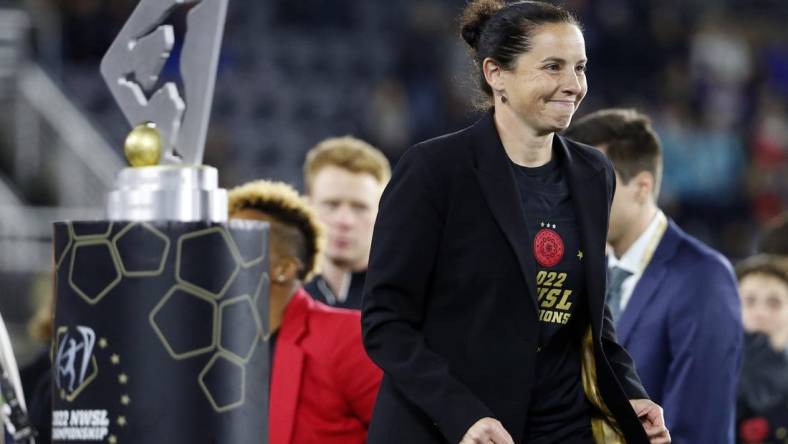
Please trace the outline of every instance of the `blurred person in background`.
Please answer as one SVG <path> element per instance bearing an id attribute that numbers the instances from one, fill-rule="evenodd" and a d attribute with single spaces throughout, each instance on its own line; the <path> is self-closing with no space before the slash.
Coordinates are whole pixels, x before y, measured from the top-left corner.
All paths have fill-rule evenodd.
<path id="1" fill-rule="evenodd" d="M 617 184 L 613 201 L 607 238 L 614 254 L 608 257 L 609 276 L 607 302 L 613 314 L 619 341 L 631 353 L 644 386 L 650 397 L 664 408 L 666 422 L 675 443 L 734 443 L 736 389 L 741 362 L 742 330 L 741 308 L 736 283 L 730 263 L 720 254 L 684 232 L 658 208 L 657 202 L 662 174 L 661 144 L 647 116 L 630 109 L 608 109 L 592 113 L 577 121 L 564 134 L 568 138 L 594 146 L 609 157 L 614 166 Z"/>
<path id="2" fill-rule="evenodd" d="M 745 340 L 744 359 L 737 399 L 738 443 L 747 444 L 782 442 L 788 437 L 788 264 L 778 256 L 758 255 L 741 262 L 736 269 L 742 301 L 744 325 L 746 331 Z"/>
<path id="3" fill-rule="evenodd" d="M 269 322 L 271 334 L 269 338 L 272 367 L 270 380 L 269 421 L 269 443 L 274 444 L 343 444 L 364 443 L 382 372 L 370 361 L 362 346 L 359 312 L 333 308 L 313 300 L 301 285 L 314 272 L 321 248 L 322 232 L 313 212 L 294 189 L 283 183 L 256 181 L 232 189 L 228 194 L 230 218 L 263 221 L 269 223 L 269 273 L 271 277 Z"/>
<path id="4" fill-rule="evenodd" d="M 348 136 L 325 139 L 307 153 L 304 169 L 304 179 L 308 199 L 319 220 L 327 229 L 327 244 L 319 262 L 319 274 L 306 284 L 305 288 L 315 299 L 330 305 L 345 308 L 360 309 L 374 221 L 377 215 L 380 196 L 390 176 L 389 162 L 379 150 L 365 142 L 353 137 Z"/>
<path id="5" fill-rule="evenodd" d="M 784 259 L 777 256 L 763 255 L 758 255 L 743 261 L 737 268 L 742 305 L 744 328 L 749 333 L 762 333 L 768 337 L 770 346 L 776 351 L 783 352 L 788 352 L 788 282 Z"/>
<path id="6" fill-rule="evenodd" d="M 601 153 L 555 135 L 566 128 L 587 91 L 585 42 L 577 20 L 565 10 L 543 2 L 479 0 L 467 4 L 462 20 L 461 36 L 472 49 L 488 111 L 472 127 L 410 147 L 401 159 L 382 198 L 374 233 L 362 312 L 365 345 L 370 356 L 385 372 L 370 428 L 369 443 L 469 443 L 590 444 L 595 442 L 670 443 L 660 407 L 648 399 L 629 356 L 617 342 L 604 299 L 604 248 L 609 209 L 616 183 L 611 165 Z M 605 440 L 606 431 L 618 440 Z"/>
<path id="7" fill-rule="evenodd" d="M 783 260 L 788 260 L 788 210 L 770 220 L 765 227 L 759 241 L 757 251 L 760 253 L 768 254 L 782 257 Z"/>
<path id="8" fill-rule="evenodd" d="M 780 213 L 785 211 L 788 205 L 788 96 L 782 97 L 763 87 L 755 96 L 759 98 L 757 107 L 754 111 L 753 126 L 749 151 L 751 161 L 747 169 L 747 190 L 751 198 L 751 216 L 766 230 L 770 230 L 770 226 L 781 219 L 784 225 L 786 219 L 784 214 L 781 218 Z M 788 242 L 783 235 L 782 251 L 784 255 L 788 255 Z M 788 64 L 788 53 L 781 64 Z"/>

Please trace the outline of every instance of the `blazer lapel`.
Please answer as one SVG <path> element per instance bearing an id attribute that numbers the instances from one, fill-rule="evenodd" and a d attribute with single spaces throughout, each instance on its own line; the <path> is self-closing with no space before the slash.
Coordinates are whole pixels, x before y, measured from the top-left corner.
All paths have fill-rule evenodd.
<path id="1" fill-rule="evenodd" d="M 630 337 L 639 317 L 655 294 L 658 287 L 664 277 L 666 270 L 665 263 L 659 263 L 648 266 L 637 283 L 632 295 L 617 324 L 617 334 L 620 344 L 626 347 L 629 343 Z"/>
<path id="2" fill-rule="evenodd" d="M 617 333 L 621 345 L 626 346 L 630 339 L 631 334 L 641 314 L 655 295 L 668 269 L 667 262 L 675 253 L 678 243 L 678 237 L 671 222 L 668 226 L 653 256 L 636 285 L 632 295 L 618 322 Z"/>
<path id="3" fill-rule="evenodd" d="M 603 169 L 594 167 L 581 157 L 572 153 L 568 148 L 566 143 L 561 137 L 556 136 L 561 148 L 556 150 L 563 158 L 563 170 L 566 175 L 572 197 L 572 201 L 578 223 L 582 250 L 587 293 L 590 313 L 590 321 L 596 336 L 601 332 L 603 314 L 604 316 L 605 268 L 604 258 L 605 252 L 605 239 L 608 222 L 608 202 L 607 186 Z"/>
<path id="4" fill-rule="evenodd" d="M 307 332 L 309 303 L 305 298 L 309 297 L 299 290 L 288 305 L 276 344 L 273 360 L 273 371 L 271 379 L 271 391 L 269 407 L 269 439 L 272 444 L 283 444 L 290 443 L 292 439 L 304 365 L 305 355 L 299 344 L 301 340 Z"/>
<path id="5" fill-rule="evenodd" d="M 475 125 L 476 173 L 479 182 L 485 199 L 496 221 L 501 228 L 514 253 L 517 258 L 519 267 L 526 283 L 534 312 L 538 315 L 538 308 L 536 292 L 535 272 L 536 268 L 534 258 L 528 253 L 531 242 L 526 229 L 527 223 L 519 192 L 517 188 L 508 157 L 501 142 L 494 124 L 492 113 L 489 113 Z"/>

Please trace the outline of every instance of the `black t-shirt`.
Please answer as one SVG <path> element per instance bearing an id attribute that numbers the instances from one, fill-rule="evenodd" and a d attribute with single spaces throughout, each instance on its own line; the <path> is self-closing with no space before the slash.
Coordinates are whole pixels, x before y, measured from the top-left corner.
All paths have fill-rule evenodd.
<path id="1" fill-rule="evenodd" d="M 534 383 L 532 391 L 524 442 L 539 444 L 567 442 L 590 436 L 590 407 L 584 393 L 581 381 L 581 337 L 588 325 L 588 311 L 584 267 L 578 226 L 567 181 L 563 176 L 559 159 L 555 154 L 548 164 L 533 169 L 512 164 L 523 204 L 531 244 L 523 246 L 535 258 L 537 291 L 539 306 L 540 332 Z"/>
<path id="2" fill-rule="evenodd" d="M 346 299 L 340 302 L 337 297 L 332 291 L 327 282 L 322 275 L 317 275 L 308 283 L 303 287 L 314 299 L 332 306 L 351 309 L 360 310 L 362 301 L 364 283 L 366 272 L 361 271 L 351 273 L 350 282 Z"/>

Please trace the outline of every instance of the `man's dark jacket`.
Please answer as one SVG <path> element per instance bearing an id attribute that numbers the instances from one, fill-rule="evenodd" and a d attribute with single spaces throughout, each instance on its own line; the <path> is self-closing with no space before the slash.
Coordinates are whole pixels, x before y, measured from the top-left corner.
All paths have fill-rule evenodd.
<path id="1" fill-rule="evenodd" d="M 618 340 L 628 350 L 638 367 L 641 380 L 650 398 L 665 408 L 665 419 L 674 444 L 714 443 L 730 444 L 735 442 L 736 395 L 742 361 L 742 322 L 741 305 L 735 276 L 729 262 L 723 256 L 681 230 L 674 222 L 670 221 L 653 255 L 634 288 L 630 299 L 616 323 Z"/>
<path id="2" fill-rule="evenodd" d="M 362 325 L 366 352 L 385 371 L 368 436 L 369 443 L 458 443 L 470 426 L 483 417 L 497 418 L 519 444 L 522 440 L 534 377 L 539 327 L 535 277 L 536 265 L 530 251 L 525 217 L 511 166 L 495 127 L 492 112 L 467 129 L 413 146 L 403 155 L 383 195 L 374 232 L 363 302 Z M 616 341 L 610 317 L 605 308 L 605 239 L 615 182 L 611 164 L 596 150 L 556 136 L 554 154 L 560 156 L 578 219 L 585 270 L 599 391 L 631 444 L 649 442 L 627 399 L 647 398 L 628 354 Z"/>

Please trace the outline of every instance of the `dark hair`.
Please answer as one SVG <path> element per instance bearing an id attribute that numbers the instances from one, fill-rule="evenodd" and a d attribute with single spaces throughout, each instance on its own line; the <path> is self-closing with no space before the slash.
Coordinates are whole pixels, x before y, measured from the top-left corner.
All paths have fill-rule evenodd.
<path id="1" fill-rule="evenodd" d="M 758 251 L 762 253 L 777 255 L 788 256 L 788 211 L 786 211 L 768 221 L 758 244 Z"/>
<path id="2" fill-rule="evenodd" d="M 482 68 L 483 61 L 488 57 L 494 60 L 506 70 L 513 70 L 518 56 L 530 50 L 535 29 L 541 25 L 551 23 L 566 23 L 580 27 L 578 20 L 568 11 L 560 7 L 537 1 L 520 1 L 508 4 L 503 0 L 473 0 L 466 7 L 460 19 L 460 29 L 463 40 L 470 46 L 472 55 L 479 71 L 480 87 L 487 97 L 492 97 L 492 90 L 486 82 Z"/>
<path id="3" fill-rule="evenodd" d="M 788 286 L 788 264 L 784 258 L 774 255 L 759 254 L 746 259 L 738 263 L 735 268 L 737 278 L 740 283 L 746 277 L 752 274 L 761 274 L 770 276 L 778 279 Z"/>
<path id="4" fill-rule="evenodd" d="M 632 109 L 608 109 L 592 113 L 576 121 L 562 135 L 582 143 L 595 146 L 605 145 L 605 151 L 624 183 L 628 183 L 633 177 L 643 171 L 649 172 L 654 176 L 655 182 L 654 196 L 657 197 L 662 174 L 662 152 L 660 140 L 651 125 L 651 121 L 647 116 Z"/>

